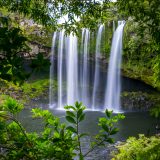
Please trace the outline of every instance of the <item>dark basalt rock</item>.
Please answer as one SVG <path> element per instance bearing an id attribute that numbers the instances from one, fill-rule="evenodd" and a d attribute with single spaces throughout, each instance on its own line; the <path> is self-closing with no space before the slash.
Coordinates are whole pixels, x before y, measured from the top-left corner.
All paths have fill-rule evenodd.
<path id="1" fill-rule="evenodd" d="M 132 111 L 132 110 L 135 111 L 147 111 L 156 105 L 157 105 L 157 104 L 160 100 L 155 96 L 157 95 L 150 95 L 146 93 L 142 92 L 124 92 L 126 93 L 122 93 L 121 98 L 121 105 L 123 109 L 123 110 Z"/>

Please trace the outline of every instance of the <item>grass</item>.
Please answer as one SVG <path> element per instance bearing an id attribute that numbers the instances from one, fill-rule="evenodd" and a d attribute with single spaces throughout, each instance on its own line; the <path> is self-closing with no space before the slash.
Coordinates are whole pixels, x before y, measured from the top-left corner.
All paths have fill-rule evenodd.
<path id="1" fill-rule="evenodd" d="M 49 79 L 48 77 L 44 79 L 41 79 L 43 78 L 33 80 L 31 81 L 25 82 L 20 86 L 15 85 L 11 82 L 10 82 L 0 79 L 0 104 L 4 99 L 5 97 L 9 96 L 18 100 L 25 104 L 29 102 L 32 99 L 42 97 L 48 97 L 49 87 Z M 53 82 L 53 86 L 55 91 L 57 90 L 57 83 L 55 79 Z"/>
<path id="2" fill-rule="evenodd" d="M 44 79 L 42 80 L 37 80 L 33 82 L 25 83 L 21 86 L 23 87 L 21 87 L 24 93 L 24 94 L 29 95 L 30 98 L 33 98 L 39 96 L 37 95 L 41 95 L 45 90 L 46 92 L 46 88 L 47 90 L 49 86 L 49 79 Z"/>

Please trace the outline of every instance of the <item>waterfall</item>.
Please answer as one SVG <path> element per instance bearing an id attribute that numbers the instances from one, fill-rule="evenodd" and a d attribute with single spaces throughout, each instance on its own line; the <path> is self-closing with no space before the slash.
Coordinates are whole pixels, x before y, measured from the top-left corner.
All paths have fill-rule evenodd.
<path id="1" fill-rule="evenodd" d="M 58 32 L 53 34 L 51 54 L 50 57 L 51 64 L 50 69 L 50 75 L 49 98 L 49 107 L 63 109 L 63 105 L 73 105 L 77 101 L 82 101 L 84 105 L 93 110 L 102 109 L 102 105 L 103 107 L 111 109 L 115 111 L 120 109 L 120 69 L 122 49 L 122 42 L 123 28 L 125 24 L 123 21 L 119 21 L 118 26 L 114 33 L 112 43 L 108 72 L 107 81 L 106 81 L 106 72 L 101 70 L 100 66 L 104 65 L 102 60 L 101 62 L 101 56 L 102 36 L 104 28 L 104 25 L 100 25 L 98 28 L 96 40 L 92 39 L 94 37 L 90 37 L 90 32 L 87 28 L 82 29 L 80 45 L 78 45 L 78 38 L 72 34 L 65 36 L 65 31 Z M 92 50 L 96 41 L 95 53 L 94 61 L 92 61 L 94 50 Z M 91 57 L 89 55 L 89 50 L 93 52 Z M 56 88 L 56 81 L 55 80 L 57 76 L 57 90 Z M 113 21 L 113 32 L 114 30 L 115 24 Z M 55 59 L 55 55 L 57 55 L 57 62 Z M 81 49 L 78 53 L 78 46 Z M 106 88 L 104 87 L 106 84 Z"/>
<path id="2" fill-rule="evenodd" d="M 64 38 L 64 31 L 63 29 L 60 33 L 59 38 L 59 42 L 58 53 L 58 57 L 57 55 L 58 59 L 58 108 L 62 108 L 63 102 L 62 104 L 63 98 L 63 89 L 62 91 L 63 87 L 62 89 L 63 83 L 62 85 L 63 81 L 63 73 L 62 75 L 63 71 L 63 65 L 62 67 L 63 63 L 63 54 Z"/>
<path id="3" fill-rule="evenodd" d="M 82 95 L 83 81 L 83 62 L 84 58 L 83 59 L 84 45 L 84 40 L 85 28 L 82 29 L 81 42 L 80 54 L 79 58 L 80 62 L 79 65 L 82 66 L 82 67 L 79 67 L 79 84 L 80 82 L 79 86 L 80 85 L 79 89 L 79 93 L 80 99 L 82 102 L 82 97 L 83 93 Z"/>
<path id="4" fill-rule="evenodd" d="M 98 31 L 96 41 L 96 46 L 95 61 L 95 66 L 94 81 L 93 91 L 92 102 L 92 109 L 95 110 L 96 105 L 96 101 L 98 100 L 96 100 L 99 83 L 100 73 L 99 65 L 100 66 L 99 58 L 101 58 L 100 48 L 101 46 L 101 41 L 102 33 L 104 26 L 105 25 L 100 25 Z"/>
<path id="5" fill-rule="evenodd" d="M 53 106 L 55 101 L 54 96 L 54 91 L 53 86 L 54 88 L 53 84 L 54 86 L 54 59 L 55 53 L 54 55 L 55 51 L 55 47 L 56 37 L 57 33 L 55 32 L 53 35 L 52 41 L 52 45 L 50 59 L 51 64 L 50 69 L 50 78 L 49 93 L 49 108 L 53 108 L 55 106 Z"/>
<path id="6" fill-rule="evenodd" d="M 69 105 L 73 105 L 76 100 L 77 102 L 78 98 L 78 60 L 77 43 L 77 37 L 75 36 L 71 33 L 66 39 L 66 44 L 67 50 L 66 48 L 67 54 L 66 52 L 67 56 L 66 60 L 67 68 L 67 87 L 66 85 L 67 91 L 67 104 Z"/>
<path id="7" fill-rule="evenodd" d="M 89 72 L 88 67 L 88 59 L 89 43 L 90 33 L 88 29 L 85 29 L 84 42 L 83 58 L 83 68 L 82 83 L 82 102 L 87 106 L 89 105 L 89 101 L 88 99 L 89 95 L 88 91 L 89 92 L 88 90 L 89 86 L 88 88 L 89 83 L 88 70 Z"/>
<path id="8" fill-rule="evenodd" d="M 124 21 L 119 21 L 118 24 L 118 26 L 115 32 L 114 32 L 111 49 L 109 64 L 108 71 L 107 80 L 107 84 L 105 96 L 105 102 L 104 106 L 109 109 L 111 109 L 115 111 L 119 111 L 120 109 L 120 92 L 121 88 L 120 74 L 121 58 L 122 54 L 122 42 L 123 30 L 125 23 Z"/>

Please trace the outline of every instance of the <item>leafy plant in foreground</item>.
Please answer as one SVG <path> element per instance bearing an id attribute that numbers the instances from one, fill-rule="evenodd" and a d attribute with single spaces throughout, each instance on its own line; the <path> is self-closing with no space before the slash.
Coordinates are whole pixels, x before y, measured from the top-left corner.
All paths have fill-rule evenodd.
<path id="1" fill-rule="evenodd" d="M 80 103 L 76 102 L 75 105 L 76 106 L 65 106 L 66 112 L 66 120 L 72 124 L 72 126 L 68 126 L 67 129 L 74 133 L 75 133 L 75 137 L 77 142 L 77 148 L 76 148 L 79 152 L 79 158 L 82 159 L 83 159 L 98 146 L 106 144 L 105 143 L 105 142 L 109 143 L 113 143 L 114 141 L 114 139 L 110 137 L 115 134 L 120 130 L 114 126 L 120 119 L 124 119 L 125 118 L 124 115 L 119 114 L 115 116 L 113 116 L 113 112 L 108 110 L 105 111 L 105 113 L 106 117 L 100 118 L 98 124 L 101 128 L 100 132 L 96 136 L 94 139 L 94 141 L 91 146 L 89 150 L 85 153 L 82 153 L 81 141 L 80 139 L 88 134 L 84 133 L 80 133 L 79 128 L 80 122 L 84 120 L 85 116 L 85 113 L 83 112 L 85 109 L 85 107 Z"/>
<path id="2" fill-rule="evenodd" d="M 138 139 L 134 137 L 130 137 L 127 141 L 123 143 L 118 146 L 117 145 L 118 151 L 117 153 L 114 153 L 114 158 L 111 160 L 159 160 L 160 158 L 160 137 L 158 136 L 153 136 L 149 138 L 144 136 L 145 135 L 139 135 L 139 137 Z"/>
<path id="3" fill-rule="evenodd" d="M 63 123 L 60 123 L 60 120 L 50 112 L 47 110 L 43 110 L 38 108 L 32 109 L 33 118 L 41 118 L 43 126 L 42 131 L 37 133 L 35 132 L 27 132 L 20 122 L 16 118 L 17 113 L 22 110 L 23 106 L 13 99 L 9 97 L 0 107 L 0 159 L 5 160 L 11 159 L 14 160 L 18 160 L 22 159 L 29 160 L 42 160 L 44 159 L 49 160 L 53 159 L 60 160 L 72 160 L 78 155 L 80 160 L 84 159 L 86 156 L 98 146 L 104 144 L 105 142 L 112 143 L 113 139 L 110 136 L 117 133 L 118 129 L 114 127 L 114 124 L 118 122 L 119 119 L 123 119 L 125 116 L 119 115 L 113 116 L 111 111 L 106 111 L 106 117 L 100 118 L 99 122 L 99 126 L 102 128 L 99 134 L 95 137 L 95 141 L 90 148 L 86 153 L 82 153 L 81 138 L 87 135 L 79 132 L 79 127 L 80 123 L 84 120 L 85 116 L 84 112 L 85 108 L 81 103 L 76 102 L 74 106 L 65 106 L 66 112 L 66 120 L 71 124 L 67 125 Z"/>
<path id="4" fill-rule="evenodd" d="M 17 105 L 17 103 L 12 103 L 12 109 L 10 106 L 11 102 L 10 102 L 9 103 L 7 99 L 2 106 L 0 108 L 0 149 L 1 147 L 0 154 L 1 159 L 10 159 L 15 160 L 22 159 L 31 160 L 54 159 L 65 159 L 69 160 L 73 159 L 74 153 L 74 142 L 72 136 L 72 132 L 66 130 L 66 125 L 59 122 L 59 118 L 55 117 L 52 113 L 47 110 L 42 110 L 38 108 L 32 110 L 33 116 L 33 118 L 41 118 L 43 123 L 43 128 L 42 132 L 38 133 L 32 132 L 31 133 L 26 131 L 18 120 L 15 118 L 20 109 L 22 109 L 21 104 Z M 11 99 L 11 97 L 9 101 L 13 101 L 15 100 Z"/>

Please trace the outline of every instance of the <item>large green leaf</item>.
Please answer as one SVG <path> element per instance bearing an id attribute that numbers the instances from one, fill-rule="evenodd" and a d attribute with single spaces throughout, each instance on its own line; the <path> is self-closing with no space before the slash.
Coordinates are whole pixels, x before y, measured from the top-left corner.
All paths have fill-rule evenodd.
<path id="1" fill-rule="evenodd" d="M 70 126 L 69 126 L 65 129 L 69 130 L 74 133 L 77 133 L 76 129 L 74 127 Z"/>
<path id="2" fill-rule="evenodd" d="M 69 116 L 66 116 L 66 120 L 71 123 L 76 124 L 76 121 L 74 120 L 75 119 Z"/>
<path id="3" fill-rule="evenodd" d="M 79 122 L 83 121 L 85 117 L 85 114 L 82 114 L 79 118 Z"/>
<path id="4" fill-rule="evenodd" d="M 109 128 L 106 124 L 102 124 L 102 128 L 107 132 L 109 132 Z"/>
<path id="5" fill-rule="evenodd" d="M 77 117 L 78 119 L 82 116 L 83 110 L 81 109 L 79 109 L 77 113 Z"/>
<path id="6" fill-rule="evenodd" d="M 113 138 L 109 138 L 105 140 L 107 142 L 112 144 L 113 142 L 114 144 L 114 139 Z"/>
<path id="7" fill-rule="evenodd" d="M 110 110 L 106 109 L 105 113 L 108 118 L 110 118 L 113 112 L 114 111 L 108 111 Z"/>
<path id="8" fill-rule="evenodd" d="M 75 114 L 74 113 L 70 111 L 66 111 L 66 114 L 71 117 L 75 117 Z"/>
<path id="9" fill-rule="evenodd" d="M 119 130 L 118 128 L 113 128 L 115 129 L 111 130 L 110 135 L 112 135 L 116 134 Z"/>

